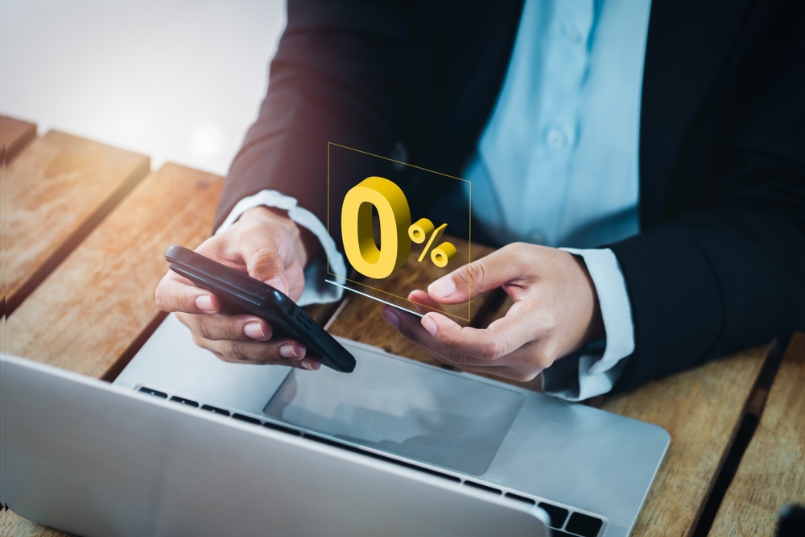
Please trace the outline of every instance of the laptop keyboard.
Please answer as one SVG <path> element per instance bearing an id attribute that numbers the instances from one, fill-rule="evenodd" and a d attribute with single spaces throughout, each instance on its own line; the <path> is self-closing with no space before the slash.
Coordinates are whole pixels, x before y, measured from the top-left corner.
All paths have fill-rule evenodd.
<path id="1" fill-rule="evenodd" d="M 570 532 L 576 534 L 586 537 L 595 537 L 598 533 L 603 523 L 603 520 L 580 513 L 573 513 L 570 518 L 565 529 Z"/>
<path id="2" fill-rule="evenodd" d="M 553 537 L 597 537 L 604 523 L 604 519 L 579 512 L 572 512 L 568 509 L 534 498 L 511 492 L 505 492 L 493 486 L 461 478 L 457 476 L 435 470 L 373 452 L 364 450 L 353 446 L 288 427 L 217 407 L 175 395 L 170 397 L 167 393 L 143 386 L 138 389 L 139 392 L 174 402 L 247 423 L 268 428 L 296 436 L 304 437 L 308 439 L 402 466 L 465 485 L 497 495 L 503 495 L 510 499 L 538 506 L 548 514 Z"/>
<path id="3" fill-rule="evenodd" d="M 542 509 L 549 515 L 551 523 L 551 527 L 556 528 L 562 528 L 567 518 L 569 512 L 568 510 L 542 501 L 538 506 Z"/>

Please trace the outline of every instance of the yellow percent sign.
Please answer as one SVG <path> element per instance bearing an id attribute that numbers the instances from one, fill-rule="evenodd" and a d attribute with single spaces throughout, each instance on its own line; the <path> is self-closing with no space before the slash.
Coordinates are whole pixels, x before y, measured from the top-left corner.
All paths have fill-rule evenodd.
<path id="1" fill-rule="evenodd" d="M 436 266 L 444 268 L 456 254 L 456 247 L 448 241 L 431 248 L 439 239 L 448 224 L 442 224 L 437 229 L 429 219 L 422 218 L 412 225 L 409 205 L 403 191 L 393 182 L 385 178 L 373 176 L 366 179 L 348 191 L 343 201 L 341 220 L 342 238 L 346 255 L 349 261 L 356 270 L 365 276 L 376 279 L 386 278 L 405 263 L 410 253 L 412 241 L 420 244 L 429 239 L 417 261 L 422 261 L 429 252 L 431 260 Z M 380 249 L 376 246 L 372 220 L 372 206 L 379 215 Z"/>

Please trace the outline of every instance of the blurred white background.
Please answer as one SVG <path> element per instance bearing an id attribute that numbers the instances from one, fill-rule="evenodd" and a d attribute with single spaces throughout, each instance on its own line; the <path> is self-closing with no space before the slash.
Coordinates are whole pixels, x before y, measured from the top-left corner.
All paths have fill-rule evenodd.
<path id="1" fill-rule="evenodd" d="M 0 0 L 0 113 L 37 123 L 40 134 L 54 128 L 151 156 L 153 170 L 169 161 L 224 175 L 258 109 L 267 86 L 268 64 L 285 24 L 285 6 L 282 0 Z"/>

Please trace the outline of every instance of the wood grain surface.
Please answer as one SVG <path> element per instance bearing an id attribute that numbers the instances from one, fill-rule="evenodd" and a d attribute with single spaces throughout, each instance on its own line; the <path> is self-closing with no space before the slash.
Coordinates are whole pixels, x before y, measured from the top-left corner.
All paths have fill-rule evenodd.
<path id="1" fill-rule="evenodd" d="M 767 344 L 711 362 L 697 368 L 656 381 L 630 392 L 608 398 L 602 409 L 663 427 L 672 435 L 669 450 L 649 493 L 632 535 L 636 536 L 679 537 L 691 535 L 726 455 L 731 445 L 758 376 L 773 345 Z"/>
<path id="2" fill-rule="evenodd" d="M 154 289 L 168 268 L 163 255 L 170 245 L 178 243 L 194 249 L 209 234 L 215 209 L 222 188 L 223 178 L 167 163 L 158 171 L 148 176 L 117 208 L 7 320 L 6 335 L 8 352 L 97 378 L 112 378 L 121 366 L 120 360 L 131 355 L 135 343 L 141 344 L 142 335 L 154 329 L 163 316 L 154 303 Z"/>
<path id="3" fill-rule="evenodd" d="M 67 134 L 52 131 L 27 146 L 7 167 L 3 180 L 6 208 L 4 216 L 5 256 L 6 314 L 10 314 L 24 299 L 87 235 L 148 172 L 151 163 L 147 157 Z"/>
<path id="4" fill-rule="evenodd" d="M 7 183 L 7 165 L 19 152 L 23 148 L 36 137 L 36 127 L 33 123 L 29 123 L 5 116 L 0 116 L 0 267 L 6 267 L 6 258 L 5 254 L 8 235 L 6 223 L 7 199 L 6 187 Z M 6 292 L 5 277 L 3 273 L 0 277 L 0 317 L 4 317 L 6 310 Z M 0 336 L 0 345 L 2 342 L 2 336 Z"/>
<path id="5" fill-rule="evenodd" d="M 10 162 L 19 152 L 23 147 L 33 140 L 36 136 L 36 125 L 32 123 L 19 120 L 6 116 L 0 116 L 0 163 Z"/>
<path id="6" fill-rule="evenodd" d="M 780 508 L 785 504 L 791 503 L 805 505 L 805 334 L 797 333 L 792 337 L 768 396 L 760 422 L 748 447 L 742 458 L 736 474 L 723 500 L 710 532 L 709 536 L 774 536 Z"/>
<path id="7" fill-rule="evenodd" d="M 329 329 L 332 334 L 380 347 L 388 352 L 441 367 L 440 362 L 403 336 L 381 318 L 383 304 L 373 300 L 345 291 L 346 305 L 336 318 Z M 380 283 L 363 278 L 356 280 L 406 297 L 408 292 L 415 289 L 426 289 L 428 284 L 447 273 L 447 269 L 438 268 L 429 262 L 418 263 L 414 252 L 406 264 Z M 471 307 L 470 323 L 486 315 L 495 298 L 494 293 L 486 293 L 472 300 Z M 445 236 L 442 240 L 449 240 L 457 247 L 458 253 L 454 261 L 466 258 L 468 243 L 463 240 Z M 472 245 L 472 259 L 478 259 L 490 253 L 493 249 L 479 245 Z M 460 317 L 467 317 L 467 305 L 461 306 L 449 306 L 444 309 Z M 393 300 L 389 296 L 381 293 L 374 293 L 386 300 Z M 407 308 L 413 309 L 412 305 L 400 300 L 396 300 Z M 467 324 L 466 320 L 454 319 L 461 324 Z M 365 292 L 373 292 L 359 286 L 357 288 Z M 450 268 L 458 268 L 460 264 L 451 264 Z"/>

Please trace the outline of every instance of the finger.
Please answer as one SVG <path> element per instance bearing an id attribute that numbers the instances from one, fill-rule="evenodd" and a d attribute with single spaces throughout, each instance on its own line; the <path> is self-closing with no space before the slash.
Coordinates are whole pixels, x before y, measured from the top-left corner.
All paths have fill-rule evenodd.
<path id="1" fill-rule="evenodd" d="M 248 342 L 225 340 L 213 341 L 202 338 L 194 334 L 194 339 L 197 345 L 212 352 L 221 360 L 232 363 L 245 363 L 265 365 L 282 365 L 311 370 L 316 370 L 320 368 L 320 360 L 314 357 L 306 357 L 306 348 L 297 341 L 289 339 L 280 339 L 275 341 L 261 342 Z"/>
<path id="2" fill-rule="evenodd" d="M 403 335 L 417 345 L 434 356 L 441 361 L 453 365 L 458 365 L 462 366 L 475 365 L 481 366 L 487 364 L 488 362 L 466 355 L 451 354 L 442 347 L 423 327 L 420 323 L 418 318 L 412 315 L 406 314 L 390 307 L 385 307 L 382 313 L 383 319 L 390 324 Z"/>
<path id="3" fill-rule="evenodd" d="M 248 315 L 229 315 L 220 313 L 211 315 L 190 315 L 178 313 L 177 318 L 195 333 L 205 339 L 213 341 L 227 340 L 238 341 L 267 341 L 272 337 L 273 331 L 271 324 L 259 317 Z"/>
<path id="4" fill-rule="evenodd" d="M 261 227 L 257 232 L 253 226 L 248 226 L 241 232 L 241 228 L 232 227 L 234 235 L 223 241 L 220 237 L 213 237 L 204 243 L 198 248 L 198 252 L 217 261 L 222 262 L 245 272 L 250 276 L 266 283 L 286 294 L 289 289 L 288 278 L 285 272 L 286 266 L 290 266 L 295 259 L 292 254 L 293 250 L 292 246 L 285 246 L 283 242 L 290 242 L 290 238 L 284 238 L 285 231 L 279 228 Z M 284 251 L 287 257 L 287 263 L 283 256 Z"/>
<path id="5" fill-rule="evenodd" d="M 557 356 L 546 343 L 540 340 L 529 341 L 509 352 L 499 347 L 500 356 L 493 358 L 484 354 L 483 344 L 476 347 L 450 344 L 436 338 L 417 319 L 412 316 L 398 312 L 393 308 L 386 308 L 383 312 L 383 318 L 402 333 L 406 337 L 444 363 L 464 369 L 474 368 L 479 371 L 501 368 L 493 373 L 512 380 L 525 381 L 530 380 L 543 369 L 550 366 L 555 360 Z M 447 320 L 448 325 L 454 325 L 460 334 L 488 332 L 484 330 L 462 328 L 443 316 L 433 314 L 427 315 Z M 462 336 L 456 337 L 460 341 Z"/>
<path id="6" fill-rule="evenodd" d="M 450 349 L 441 344 L 410 315 L 401 314 L 393 308 L 387 308 L 383 313 L 383 318 L 414 343 L 444 363 L 465 370 L 479 372 L 485 372 L 518 381 L 527 381 L 532 379 L 543 369 L 552 363 L 553 359 L 549 353 L 544 352 L 539 342 L 531 342 L 502 357 L 492 361 Z"/>
<path id="7" fill-rule="evenodd" d="M 443 311 L 440 305 L 424 291 L 420 290 L 414 290 L 409 293 L 408 300 L 413 303 L 418 312 L 424 314 L 433 311 Z"/>
<path id="8" fill-rule="evenodd" d="M 522 272 L 517 261 L 516 244 L 506 246 L 476 261 L 462 266 L 451 273 L 434 281 L 428 288 L 428 294 L 440 303 L 450 304 L 464 303 L 482 293 L 501 286 L 511 280 L 520 277 Z"/>
<path id="9" fill-rule="evenodd" d="M 487 361 L 493 361 L 510 354 L 527 343 L 533 340 L 538 332 L 531 327 L 529 316 L 512 314 L 510 310 L 506 317 L 495 322 L 485 329 L 480 329 L 467 326 L 462 327 L 444 315 L 436 313 L 428 313 L 421 319 L 421 324 L 439 345 L 443 352 L 449 355 L 465 355 Z"/>
<path id="10" fill-rule="evenodd" d="M 298 261 L 294 260 L 292 264 L 285 269 L 285 275 L 287 279 L 288 287 L 287 295 L 295 302 L 298 302 L 304 290 L 305 281 L 304 274 L 304 270 L 302 266 Z"/>
<path id="11" fill-rule="evenodd" d="M 241 253 L 245 262 L 248 274 L 252 277 L 268 284 L 282 292 L 288 295 L 290 287 L 285 270 L 297 261 L 293 249 L 293 239 L 280 227 L 272 229 L 267 236 L 250 235 L 240 241 Z"/>
<path id="12" fill-rule="evenodd" d="M 158 307 L 162 310 L 168 312 L 180 312 L 198 314 L 209 314 L 219 312 L 221 306 L 218 297 L 206 290 L 196 287 L 183 278 L 179 279 L 174 273 L 169 272 L 160 282 L 155 292 L 155 300 Z"/>

